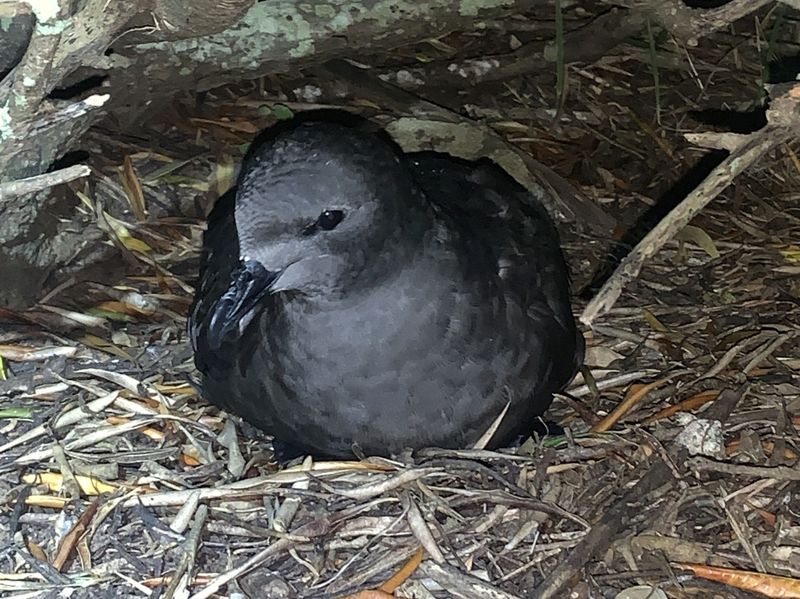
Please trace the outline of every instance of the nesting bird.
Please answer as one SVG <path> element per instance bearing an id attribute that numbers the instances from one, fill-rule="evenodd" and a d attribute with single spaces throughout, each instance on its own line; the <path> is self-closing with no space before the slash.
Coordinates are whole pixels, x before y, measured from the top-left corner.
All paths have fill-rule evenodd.
<path id="1" fill-rule="evenodd" d="M 469 163 L 432 153 L 403 154 L 380 135 L 328 122 L 306 122 L 275 134 L 249 151 L 236 189 L 219 199 L 210 215 L 204 239 L 200 278 L 190 319 L 190 333 L 205 400 L 236 414 L 297 450 L 327 457 L 351 457 L 356 447 L 366 454 L 393 455 L 408 447 L 471 447 L 498 420 L 488 447 L 498 447 L 527 432 L 574 375 L 582 362 L 583 343 L 570 308 L 568 275 L 556 229 L 538 200 L 492 163 Z"/>

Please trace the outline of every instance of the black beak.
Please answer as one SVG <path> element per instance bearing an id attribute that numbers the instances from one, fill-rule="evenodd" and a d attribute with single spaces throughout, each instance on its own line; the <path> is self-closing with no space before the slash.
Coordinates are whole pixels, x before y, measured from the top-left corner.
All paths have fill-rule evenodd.
<path id="1" fill-rule="evenodd" d="M 225 338 L 230 334 L 239 332 L 240 326 L 245 325 L 252 319 L 258 307 L 259 301 L 270 292 L 270 286 L 277 278 L 280 273 L 273 273 L 264 268 L 259 262 L 250 260 L 240 264 L 231 274 L 231 283 L 227 291 L 218 299 L 213 308 L 207 332 L 207 339 L 210 349 L 216 351 L 220 349 Z"/>

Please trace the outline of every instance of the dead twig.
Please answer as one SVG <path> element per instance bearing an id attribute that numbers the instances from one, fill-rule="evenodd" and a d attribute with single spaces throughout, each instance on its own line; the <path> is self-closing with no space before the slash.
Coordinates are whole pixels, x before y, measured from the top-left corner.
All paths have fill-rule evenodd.
<path id="1" fill-rule="evenodd" d="M 420 468 L 407 470 L 385 480 L 376 483 L 364 485 L 354 489 L 346 489 L 330 486 L 323 484 L 323 487 L 327 487 L 331 492 L 353 499 L 365 500 L 385 493 L 393 489 L 400 487 L 429 475 L 438 474 L 443 474 L 443 471 L 435 468 Z"/>
<path id="2" fill-rule="evenodd" d="M 589 327 L 597 318 L 607 312 L 613 307 L 626 285 L 637 278 L 646 261 L 653 256 L 680 231 L 707 205 L 731 184 L 735 178 L 765 154 L 791 137 L 800 122 L 797 113 L 797 105 L 800 101 L 800 85 L 796 85 L 785 94 L 774 101 L 772 109 L 768 113 L 769 124 L 749 137 L 705 178 L 703 182 L 645 236 L 622 261 L 615 271 L 585 308 L 580 320 Z"/>
<path id="3" fill-rule="evenodd" d="M 698 39 L 719 30 L 748 15 L 772 1 L 770 0 L 733 0 L 717 8 L 707 9 L 690 8 L 680 0 L 647 0 L 642 8 L 671 33 L 692 46 L 697 45 Z"/>
<path id="4" fill-rule="evenodd" d="M 687 465 L 690 469 L 698 471 L 707 471 L 722 474 L 732 474 L 736 475 L 787 481 L 796 481 L 800 480 L 800 470 L 795 468 L 782 466 L 770 467 L 755 466 L 744 464 L 736 464 L 718 461 L 703 457 L 697 456 L 688 460 Z"/>
<path id="5" fill-rule="evenodd" d="M 0 183 L 0 202 L 15 197 L 37 192 L 87 176 L 91 173 L 91 169 L 85 165 L 74 165 L 69 167 L 55 171 L 22 179 Z"/>

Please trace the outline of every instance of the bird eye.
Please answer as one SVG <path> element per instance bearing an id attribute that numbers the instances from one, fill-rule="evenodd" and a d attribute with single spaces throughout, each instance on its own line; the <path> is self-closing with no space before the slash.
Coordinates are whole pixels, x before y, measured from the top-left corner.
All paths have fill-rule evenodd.
<path id="1" fill-rule="evenodd" d="M 344 217 L 344 212 L 340 210 L 325 210 L 319 216 L 316 224 L 322 229 L 326 231 L 332 230 L 341 223 Z"/>

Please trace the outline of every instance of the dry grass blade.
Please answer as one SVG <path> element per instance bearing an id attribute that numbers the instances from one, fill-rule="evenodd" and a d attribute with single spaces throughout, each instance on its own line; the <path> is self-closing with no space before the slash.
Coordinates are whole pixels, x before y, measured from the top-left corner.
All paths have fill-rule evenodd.
<path id="1" fill-rule="evenodd" d="M 156 421 L 153 417 L 116 426 L 102 427 L 85 436 L 72 441 L 65 446 L 65 450 L 75 450 L 86 447 L 90 447 L 103 440 L 116 436 L 120 436 L 140 428 Z M 49 459 L 53 456 L 53 449 L 45 449 L 26 454 L 14 460 L 13 464 L 22 465 L 34 463 Z"/>
<path id="2" fill-rule="evenodd" d="M 70 357 L 76 356 L 78 348 L 74 346 L 48 347 L 42 348 L 33 348 L 20 346 L 6 345 L 0 345 L 0 357 L 14 362 L 45 361 L 57 356 Z"/>
<path id="3" fill-rule="evenodd" d="M 123 162 L 122 173 L 121 172 L 123 186 L 126 192 L 131 208 L 132 213 L 139 222 L 143 222 L 147 219 L 145 200 L 140 181 L 134 169 L 130 155 L 126 155 Z"/>
<path id="4" fill-rule="evenodd" d="M 445 558 L 434 538 L 418 506 L 411 495 L 407 492 L 404 492 L 400 495 L 401 503 L 406 511 L 406 516 L 409 527 L 416 538 L 425 550 L 436 563 L 444 563 Z"/>
<path id="5" fill-rule="evenodd" d="M 110 381 L 131 392 L 137 395 L 144 392 L 148 396 L 162 400 L 166 405 L 166 400 L 163 395 L 156 390 L 153 386 L 142 382 L 131 376 L 107 370 L 92 368 L 81 369 L 76 370 L 76 374 L 83 374 L 100 378 Z"/>
<path id="6" fill-rule="evenodd" d="M 115 391 L 90 402 L 84 406 L 77 407 L 58 417 L 49 427 L 56 430 L 62 428 L 73 425 L 85 418 L 87 412 L 99 413 L 116 401 L 119 395 L 119 391 Z M 34 440 L 46 434 L 48 429 L 44 426 L 38 426 L 8 442 L 0 447 L 0 454 L 19 446 Z"/>
<path id="7" fill-rule="evenodd" d="M 505 417 L 510 406 L 511 400 L 509 399 L 501 412 L 486 431 L 481 436 L 471 448 L 475 450 L 482 450 L 486 448 L 497 430 Z"/>
<path id="8" fill-rule="evenodd" d="M 670 380 L 670 377 L 665 377 L 643 386 L 636 391 L 629 394 L 627 398 L 622 402 L 607 416 L 590 428 L 590 432 L 595 433 L 599 433 L 608 431 L 644 398 L 647 394 L 663 385 Z"/>

